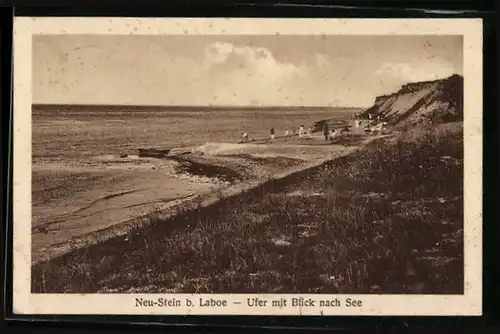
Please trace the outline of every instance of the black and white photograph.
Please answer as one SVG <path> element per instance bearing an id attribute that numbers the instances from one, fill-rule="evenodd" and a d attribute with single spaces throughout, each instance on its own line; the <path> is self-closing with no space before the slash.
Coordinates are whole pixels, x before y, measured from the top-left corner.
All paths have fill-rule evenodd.
<path id="1" fill-rule="evenodd" d="M 382 20 L 372 23 L 357 19 L 308 21 L 249 19 L 176 19 L 175 29 L 168 20 L 132 19 L 39 18 L 18 20 L 19 33 L 14 42 L 15 97 L 14 102 L 14 239 L 16 280 L 24 309 L 42 313 L 145 312 L 159 314 L 369 314 L 438 312 L 442 302 L 446 312 L 476 314 L 481 308 L 481 35 L 481 20 Z M 86 296 L 97 299 L 85 307 Z M 287 30 L 284 21 L 297 25 Z"/>

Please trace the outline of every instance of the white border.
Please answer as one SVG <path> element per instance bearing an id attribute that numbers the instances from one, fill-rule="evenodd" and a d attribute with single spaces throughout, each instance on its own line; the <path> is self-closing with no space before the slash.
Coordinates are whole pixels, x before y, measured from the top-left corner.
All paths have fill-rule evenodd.
<path id="1" fill-rule="evenodd" d="M 482 19 L 233 19 L 99 18 L 40 18 L 16 17 L 14 21 L 14 140 L 13 191 L 14 207 L 14 242 L 13 309 L 16 314 L 142 314 L 255 315 L 480 315 L 482 311 Z M 337 297 L 342 301 L 349 297 L 363 301 L 363 307 L 336 307 L 332 308 L 306 307 L 246 307 L 246 298 L 255 297 L 266 300 L 299 297 L 295 295 L 266 294 L 260 295 L 145 295 L 123 294 L 86 294 L 75 295 L 53 294 L 31 294 L 31 287 L 31 204 L 31 169 L 32 35 L 41 34 L 166 35 L 178 34 L 225 35 L 273 35 L 277 33 L 284 35 L 462 35 L 464 39 L 464 116 L 465 150 L 464 195 L 465 295 L 450 295 L 359 295 L 355 296 L 301 295 L 315 299 L 332 299 Z M 178 299 L 193 298 L 194 302 L 201 298 L 222 298 L 228 301 L 228 307 L 135 307 L 136 298 L 174 297 Z M 233 304 L 234 300 L 242 302 L 238 305 Z"/>

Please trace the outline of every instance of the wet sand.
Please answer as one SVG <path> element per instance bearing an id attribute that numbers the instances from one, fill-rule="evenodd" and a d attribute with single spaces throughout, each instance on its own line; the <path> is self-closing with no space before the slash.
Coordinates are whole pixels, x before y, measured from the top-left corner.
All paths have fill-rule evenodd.
<path id="1" fill-rule="evenodd" d="M 344 153 L 347 149 L 340 145 L 323 146 L 288 144 L 283 141 L 276 141 L 270 144 L 242 144 L 212 143 L 190 148 L 191 153 L 182 155 L 180 160 L 131 157 L 126 158 L 110 155 L 101 155 L 91 158 L 78 160 L 34 159 L 33 164 L 32 195 L 32 261 L 36 262 L 53 257 L 57 253 L 56 249 L 74 247 L 77 239 L 96 232 L 114 228 L 122 224 L 155 212 L 161 212 L 187 202 L 199 201 L 212 202 L 222 190 L 228 195 L 232 195 L 265 182 L 271 178 L 301 170 L 315 163 Z M 218 166 L 232 170 L 241 176 L 239 180 L 229 182 L 219 178 L 193 174 L 178 167 L 185 161 L 208 167 Z"/>
<path id="2" fill-rule="evenodd" d="M 33 164 L 32 228 L 32 238 L 33 260 L 38 257 L 38 253 L 46 251 L 52 246 L 67 242 L 73 238 L 106 228 L 152 212 L 166 208 L 196 195 L 214 190 L 218 185 L 214 182 L 197 178 L 180 177 L 173 172 L 173 162 L 150 159 L 141 159 L 139 163 L 126 159 L 117 163 L 107 157 L 100 157 L 101 160 L 91 164 L 79 163 L 48 162 Z"/>

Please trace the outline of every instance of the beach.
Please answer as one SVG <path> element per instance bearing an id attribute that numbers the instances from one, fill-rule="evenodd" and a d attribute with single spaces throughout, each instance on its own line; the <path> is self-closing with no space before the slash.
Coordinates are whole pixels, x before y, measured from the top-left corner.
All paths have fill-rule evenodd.
<path id="1" fill-rule="evenodd" d="M 319 134 L 312 138 L 303 139 L 292 136 L 278 136 L 273 142 L 268 139 L 268 124 L 277 124 L 275 129 L 292 129 L 291 124 L 310 124 L 322 118 L 332 117 L 331 111 L 297 111 L 292 116 L 278 112 L 255 111 L 246 113 L 223 111 L 203 115 L 200 111 L 191 112 L 145 111 L 125 115 L 117 108 L 111 111 L 98 113 L 94 110 L 55 112 L 37 110 L 33 114 L 32 215 L 32 262 L 47 260 L 81 244 L 82 237 L 101 231 L 104 236 L 109 236 L 108 230 L 130 221 L 153 213 L 173 209 L 183 203 L 196 201 L 226 189 L 230 194 L 260 184 L 274 177 L 285 175 L 344 153 L 348 151 L 343 145 L 327 145 Z M 177 150 L 181 153 L 162 158 L 138 156 L 138 151 L 142 148 Z M 240 143 L 241 129 L 255 136 L 252 143 Z M 333 116 L 348 119 L 350 114 L 340 110 Z"/>

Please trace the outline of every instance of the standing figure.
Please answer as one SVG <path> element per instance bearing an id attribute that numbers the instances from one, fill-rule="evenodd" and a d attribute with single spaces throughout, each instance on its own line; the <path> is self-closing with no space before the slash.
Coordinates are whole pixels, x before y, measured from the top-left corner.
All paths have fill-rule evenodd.
<path id="1" fill-rule="evenodd" d="M 248 134 L 249 133 L 245 132 L 243 134 L 243 140 L 244 142 L 248 142 Z"/>
<path id="2" fill-rule="evenodd" d="M 275 137 L 275 130 L 273 126 L 270 131 L 270 135 L 271 139 L 274 139 Z"/>
<path id="3" fill-rule="evenodd" d="M 299 137 L 302 137 L 304 134 L 304 127 L 302 124 L 299 129 Z"/>
<path id="4" fill-rule="evenodd" d="M 329 137 L 329 127 L 327 122 L 324 122 L 323 127 L 323 132 L 325 140 L 326 141 L 328 141 Z"/>
<path id="5" fill-rule="evenodd" d="M 285 136 L 288 136 L 289 134 L 289 133 L 288 129 L 285 129 Z"/>

